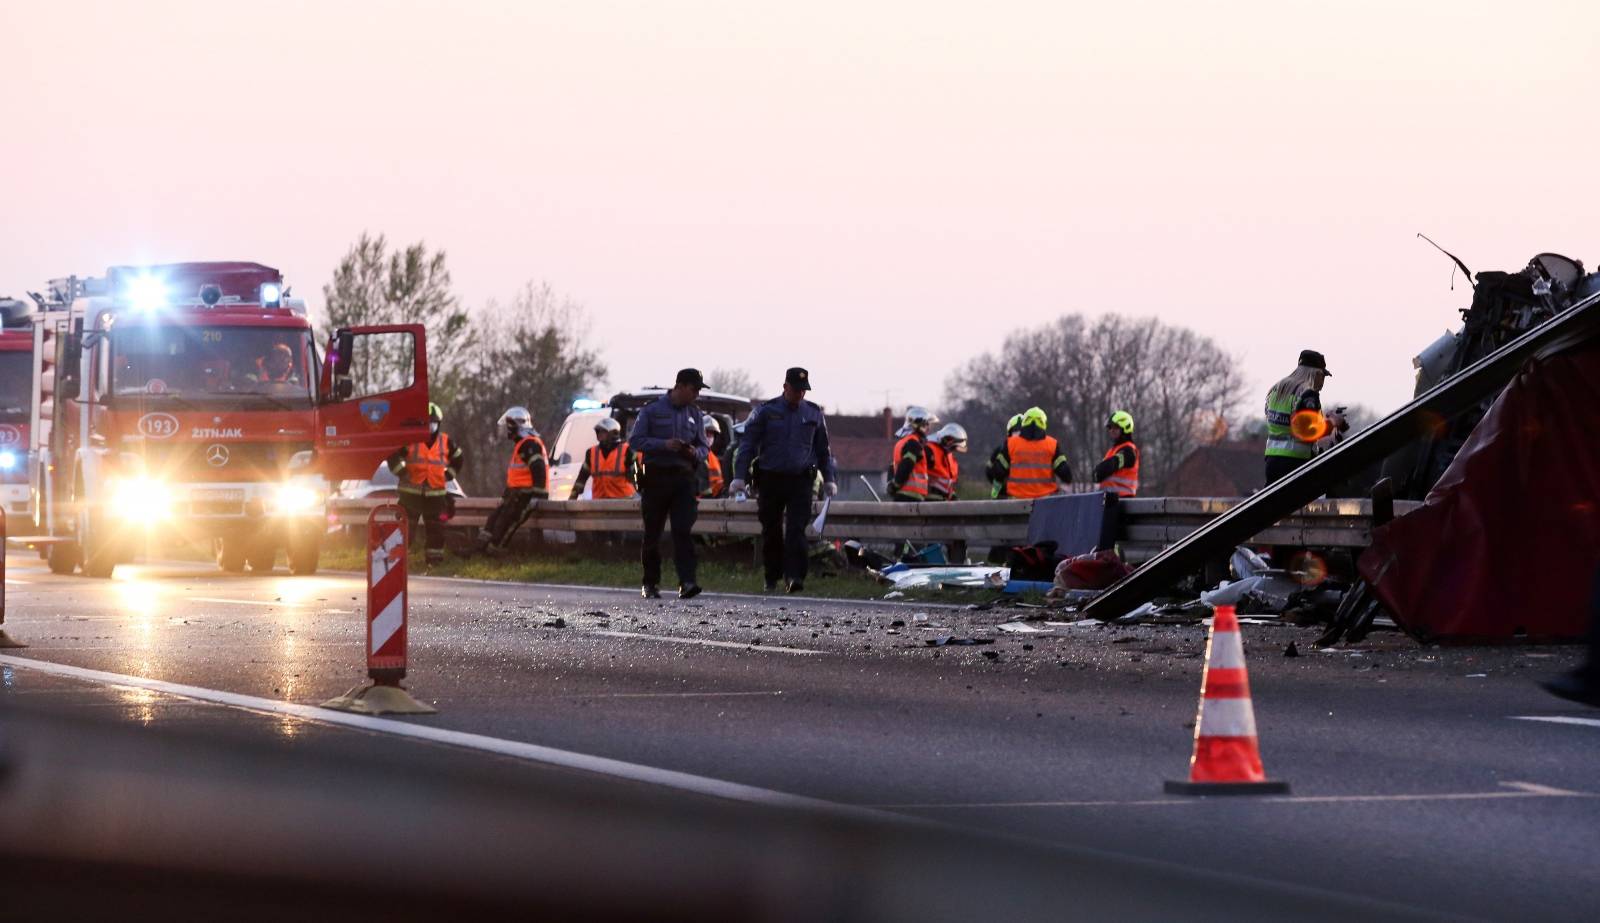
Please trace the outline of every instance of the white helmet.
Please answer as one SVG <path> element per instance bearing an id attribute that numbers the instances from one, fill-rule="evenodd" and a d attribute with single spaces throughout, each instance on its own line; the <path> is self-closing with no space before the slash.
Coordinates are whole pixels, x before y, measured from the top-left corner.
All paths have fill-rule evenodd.
<path id="1" fill-rule="evenodd" d="M 513 406 L 507 410 L 497 422 L 505 431 L 509 439 L 513 439 L 538 435 L 537 431 L 533 426 L 530 412 L 523 406 Z"/>
<path id="2" fill-rule="evenodd" d="M 897 431 L 896 436 L 904 437 L 915 431 L 920 430 L 924 432 L 939 420 L 935 414 L 926 408 L 919 406 L 912 406 L 907 409 L 904 425 Z"/>
<path id="3" fill-rule="evenodd" d="M 615 419 L 609 416 L 601 419 L 595 424 L 594 428 L 597 434 L 621 434 L 621 424 Z"/>
<path id="4" fill-rule="evenodd" d="M 956 452 L 965 453 L 968 447 L 968 437 L 964 428 L 957 423 L 948 423 L 933 435 L 933 441 L 942 444 L 948 440 L 953 443 L 948 447 Z"/>
<path id="5" fill-rule="evenodd" d="M 711 433 L 721 433 L 721 425 L 714 416 L 706 415 L 703 422 L 703 431 Z"/>

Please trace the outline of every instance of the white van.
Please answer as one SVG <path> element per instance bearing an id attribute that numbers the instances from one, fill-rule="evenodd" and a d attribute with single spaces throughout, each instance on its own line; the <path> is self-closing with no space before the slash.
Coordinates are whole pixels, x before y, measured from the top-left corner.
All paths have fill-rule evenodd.
<path id="1" fill-rule="evenodd" d="M 664 394 L 667 389 L 654 387 L 616 394 L 606 403 L 584 398 L 573 402 L 572 411 L 562 424 L 554 440 L 548 444 L 551 460 L 550 495 L 552 499 L 567 499 L 583 463 L 587 450 L 597 443 L 594 428 L 601 419 L 611 417 L 619 420 L 625 440 L 630 433 L 639 409 Z M 747 417 L 754 403 L 750 398 L 702 390 L 696 403 L 704 412 L 718 419 L 723 429 L 712 448 L 720 457 L 726 459 L 731 455 L 728 449 L 734 423 Z M 583 499 L 591 496 L 592 479 L 584 488 Z"/>

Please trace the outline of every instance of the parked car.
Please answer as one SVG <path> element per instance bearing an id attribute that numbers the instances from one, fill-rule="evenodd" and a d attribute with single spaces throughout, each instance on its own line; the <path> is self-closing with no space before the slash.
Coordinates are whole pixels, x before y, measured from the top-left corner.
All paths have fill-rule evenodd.
<path id="1" fill-rule="evenodd" d="M 562 424 L 554 440 L 548 444 L 552 463 L 549 495 L 554 499 L 566 499 L 582 465 L 587 450 L 597 443 L 594 428 L 599 420 L 609 417 L 619 420 L 626 439 L 640 409 L 663 394 L 668 389 L 653 387 L 615 394 L 605 404 L 588 398 L 575 401 L 572 411 Z M 753 406 L 752 398 L 702 390 L 697 403 L 701 409 L 718 420 L 722 428 L 713 445 L 713 450 L 726 459 L 734 423 L 748 416 Z M 590 497 L 591 482 L 585 487 L 584 498 Z"/>

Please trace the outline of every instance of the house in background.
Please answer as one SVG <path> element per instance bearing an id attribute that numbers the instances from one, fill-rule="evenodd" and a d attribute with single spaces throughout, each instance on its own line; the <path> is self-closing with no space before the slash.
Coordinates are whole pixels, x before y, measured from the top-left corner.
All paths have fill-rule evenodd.
<path id="1" fill-rule="evenodd" d="M 841 500 L 873 500 L 873 494 L 863 482 L 863 476 L 880 498 L 887 498 L 888 469 L 896 440 L 894 432 L 898 427 L 898 421 L 890 409 L 886 408 L 879 415 L 827 415 L 827 424 L 831 449 L 838 471 Z"/>
<path id="2" fill-rule="evenodd" d="M 1262 487 L 1264 479 L 1265 436 L 1256 438 L 1227 441 L 1196 448 L 1185 457 L 1170 477 L 1162 493 L 1168 496 L 1199 497 L 1246 497 Z"/>

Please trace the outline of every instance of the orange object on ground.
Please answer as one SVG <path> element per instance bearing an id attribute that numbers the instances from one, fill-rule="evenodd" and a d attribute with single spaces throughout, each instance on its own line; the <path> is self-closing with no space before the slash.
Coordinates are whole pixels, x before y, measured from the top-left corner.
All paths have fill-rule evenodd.
<path id="1" fill-rule="evenodd" d="M 1208 644 L 1195 735 L 1195 745 L 1188 781 L 1167 781 L 1165 791 L 1180 794 L 1261 794 L 1288 793 L 1287 782 L 1267 780 L 1260 756 L 1241 636 L 1235 610 L 1232 606 L 1217 607 Z"/>

